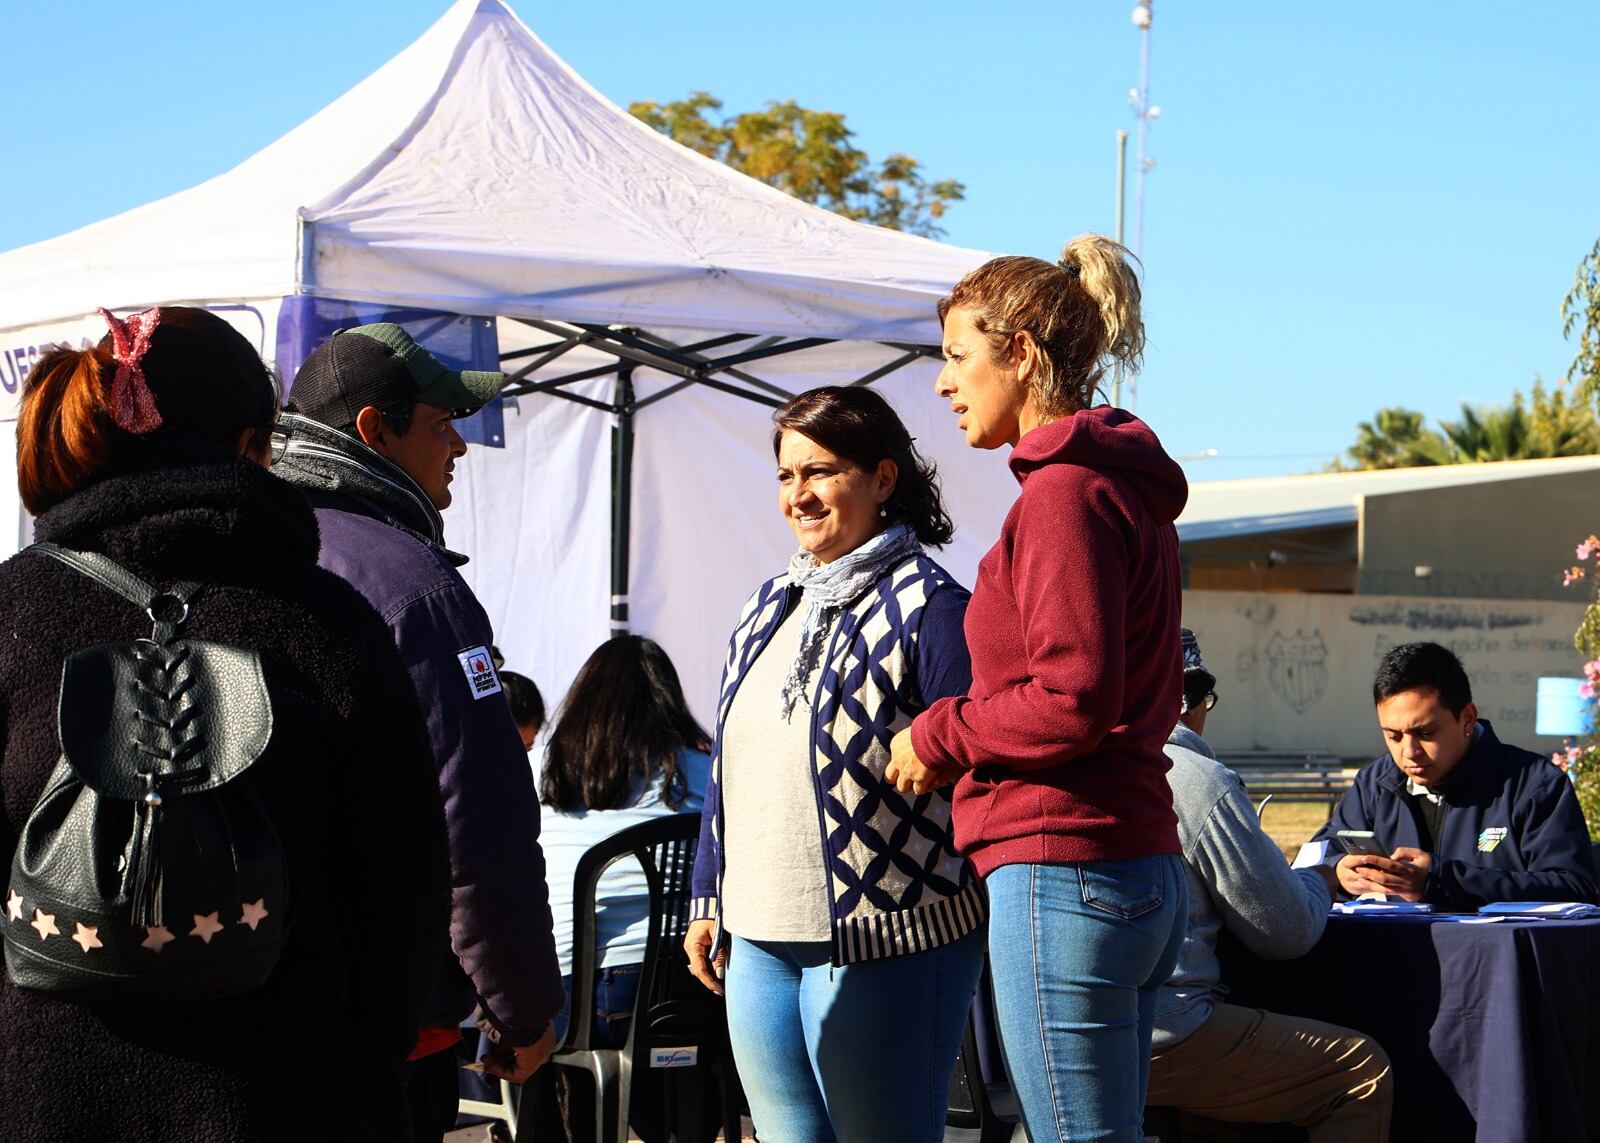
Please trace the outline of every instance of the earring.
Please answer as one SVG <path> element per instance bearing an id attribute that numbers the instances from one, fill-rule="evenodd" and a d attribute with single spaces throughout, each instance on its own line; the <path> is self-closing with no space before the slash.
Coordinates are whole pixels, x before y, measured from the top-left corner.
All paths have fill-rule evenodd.
<path id="1" fill-rule="evenodd" d="M 880 505 L 879 515 L 881 519 L 887 517 L 887 512 L 886 507 Z"/>

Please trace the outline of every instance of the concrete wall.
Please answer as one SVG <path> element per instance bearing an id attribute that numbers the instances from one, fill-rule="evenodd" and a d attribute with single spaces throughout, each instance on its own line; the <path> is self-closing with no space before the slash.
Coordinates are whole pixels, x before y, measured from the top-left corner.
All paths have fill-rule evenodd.
<path id="1" fill-rule="evenodd" d="M 1566 600 L 1578 593 L 1562 588 L 1561 571 L 1572 564 L 1576 542 L 1600 528 L 1600 470 L 1372 496 L 1363 502 L 1361 521 L 1361 565 L 1358 590 L 1361 594 L 1480 598 Z M 1433 574 L 1422 580 L 1415 575 L 1417 565 L 1431 566 Z"/>
<path id="2" fill-rule="evenodd" d="M 1451 647 L 1462 659 L 1472 681 L 1475 701 L 1502 739 L 1535 750 L 1552 751 L 1560 741 L 1533 736 L 1536 679 L 1541 676 L 1575 676 L 1581 673 L 1581 658 L 1572 646 L 1572 634 L 1583 614 L 1584 604 L 1470 599 L 1438 600 L 1397 597 L 1262 592 L 1188 591 L 1184 597 L 1184 623 L 1196 632 L 1207 666 L 1218 679 L 1219 702 L 1208 723 L 1205 736 L 1220 751 L 1258 749 L 1326 751 L 1348 756 L 1375 756 L 1383 750 L 1371 699 L 1371 683 L 1380 657 L 1394 645 L 1428 639 Z"/>

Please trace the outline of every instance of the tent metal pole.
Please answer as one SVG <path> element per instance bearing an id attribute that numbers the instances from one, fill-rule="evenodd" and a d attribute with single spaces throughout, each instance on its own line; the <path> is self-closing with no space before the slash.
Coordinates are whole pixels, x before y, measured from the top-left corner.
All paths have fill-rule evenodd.
<path id="1" fill-rule="evenodd" d="M 633 383 L 633 368 L 630 363 L 618 370 L 615 409 L 611 438 L 612 452 L 611 491 L 612 495 L 612 520 L 610 628 L 613 636 L 629 633 L 630 538 L 635 399 Z"/>
<path id="2" fill-rule="evenodd" d="M 884 377 L 915 361 L 919 360 L 925 355 L 914 351 L 906 354 L 851 382 L 852 386 L 860 387 L 870 385 Z"/>

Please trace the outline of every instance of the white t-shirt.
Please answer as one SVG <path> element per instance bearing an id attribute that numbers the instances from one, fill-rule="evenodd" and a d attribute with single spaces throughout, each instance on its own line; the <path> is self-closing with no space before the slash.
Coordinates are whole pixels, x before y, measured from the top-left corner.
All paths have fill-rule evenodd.
<path id="1" fill-rule="evenodd" d="M 806 698 L 796 703 L 790 720 L 783 718 L 781 692 L 797 652 L 804 605 L 790 614 L 749 669 L 734 698 L 723 730 L 721 789 L 724 819 L 721 922 L 727 930 L 746 939 L 797 942 L 831 941 L 832 937 L 827 867 L 823 851 L 823 828 L 812 766 L 810 732 L 815 677 L 808 681 Z"/>

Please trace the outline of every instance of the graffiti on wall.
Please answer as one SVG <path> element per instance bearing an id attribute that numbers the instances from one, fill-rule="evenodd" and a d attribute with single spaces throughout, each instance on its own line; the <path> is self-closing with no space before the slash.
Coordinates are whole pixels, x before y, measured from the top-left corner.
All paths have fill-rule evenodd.
<path id="1" fill-rule="evenodd" d="M 1371 684 L 1380 659 L 1396 645 L 1421 640 L 1439 641 L 1460 655 L 1472 681 L 1475 701 L 1503 739 L 1533 749 L 1554 748 L 1534 732 L 1534 700 L 1539 677 L 1577 674 L 1581 666 L 1571 635 L 1583 613 L 1583 604 L 1512 600 L 1450 600 L 1318 594 L 1186 591 L 1184 624 L 1195 630 L 1206 659 L 1222 666 L 1218 689 L 1226 702 L 1207 723 L 1207 738 L 1220 750 L 1315 750 L 1354 756 L 1375 755 L 1384 748 L 1373 716 Z"/>
<path id="2" fill-rule="evenodd" d="M 1268 667 L 1268 682 L 1273 692 L 1297 714 L 1303 714 L 1317 703 L 1326 691 L 1328 683 L 1328 649 L 1319 629 L 1314 628 L 1309 634 L 1299 630 L 1288 636 L 1281 631 L 1274 633 L 1265 650 Z"/>

